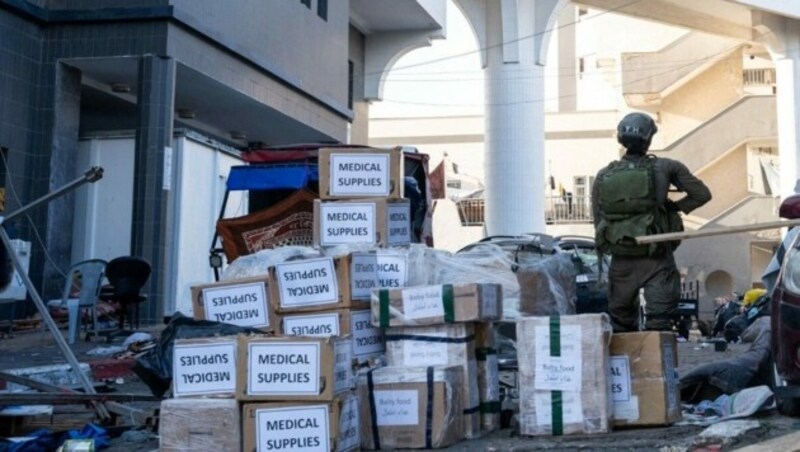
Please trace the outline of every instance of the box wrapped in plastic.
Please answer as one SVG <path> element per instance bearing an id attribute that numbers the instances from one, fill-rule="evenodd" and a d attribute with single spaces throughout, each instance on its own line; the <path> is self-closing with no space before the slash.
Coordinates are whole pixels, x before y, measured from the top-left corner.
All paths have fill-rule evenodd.
<path id="1" fill-rule="evenodd" d="M 166 452 L 225 451 L 236 451 L 241 449 L 241 426 L 239 406 L 237 400 L 227 399 L 167 399 L 161 402 L 159 429 L 159 442 L 160 450 Z"/>
<path id="2" fill-rule="evenodd" d="M 575 303 L 577 295 L 576 278 L 578 274 L 569 254 L 555 254 L 539 260 L 532 260 L 521 263 L 516 273 L 520 289 L 520 299 L 519 310 L 523 316 L 574 315 L 576 311 Z"/>
<path id="3" fill-rule="evenodd" d="M 475 351 L 477 363 L 477 378 L 479 395 L 481 426 L 483 432 L 490 432 L 500 428 L 500 422 L 501 404 L 500 399 L 499 376 L 498 354 L 493 323 L 475 323 Z"/>
<path id="4" fill-rule="evenodd" d="M 469 439 L 481 436 L 480 419 L 480 404 L 477 363 L 475 356 L 475 327 L 471 324 L 459 323 L 461 324 L 409 327 L 391 327 L 385 330 L 386 348 L 386 358 L 388 366 L 411 367 L 438 365 L 444 366 L 457 365 L 462 367 L 464 374 L 462 393 L 464 406 L 464 427 L 465 437 Z"/>
<path id="5" fill-rule="evenodd" d="M 227 280 L 266 276 L 269 268 L 277 264 L 300 258 L 310 258 L 323 257 L 321 251 L 312 247 L 300 246 L 282 246 L 277 248 L 265 249 L 252 254 L 240 256 L 223 269 L 221 280 Z"/>
<path id="6" fill-rule="evenodd" d="M 514 262 L 504 250 L 496 245 L 488 244 L 479 244 L 466 251 L 453 254 L 439 250 L 423 250 L 411 248 L 408 255 L 409 267 L 409 286 L 445 284 L 493 283 L 501 285 L 503 293 L 503 301 L 504 317 L 513 318 L 519 317 L 518 309 L 519 301 L 519 284 L 513 270 L 516 266 Z"/>
<path id="7" fill-rule="evenodd" d="M 500 320 L 502 313 L 502 290 L 498 284 L 466 284 L 460 285 L 445 284 L 441 285 L 413 287 L 398 289 L 384 289 L 373 291 L 371 299 L 372 324 L 379 327 L 435 325 L 451 323 Z"/>
<path id="8" fill-rule="evenodd" d="M 361 421 L 361 447 L 367 449 L 424 448 L 428 449 L 446 447 L 464 438 L 463 419 L 462 389 L 463 369 L 459 366 L 430 366 L 426 367 L 385 367 L 363 372 L 358 375 L 357 391 L 360 405 L 359 414 Z"/>
<path id="9" fill-rule="evenodd" d="M 606 314 L 588 314 L 569 316 L 531 317 L 517 321 L 517 338 L 520 390 L 520 432 L 524 435 L 554 435 L 604 433 L 609 432 L 612 422 L 613 407 L 610 387 L 609 344 L 611 336 L 610 320 Z"/>

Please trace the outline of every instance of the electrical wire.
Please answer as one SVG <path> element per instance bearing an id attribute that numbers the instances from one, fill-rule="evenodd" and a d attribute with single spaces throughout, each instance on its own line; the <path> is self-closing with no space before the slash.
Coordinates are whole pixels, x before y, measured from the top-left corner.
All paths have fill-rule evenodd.
<path id="1" fill-rule="evenodd" d="M 390 71 L 397 71 L 433 64 L 439 62 L 446 61 L 471 55 L 487 50 L 533 38 L 569 26 L 584 22 L 608 14 L 618 12 L 643 0 L 633 0 L 615 8 L 608 9 L 580 20 L 558 25 L 558 26 L 528 35 L 519 37 L 473 50 L 421 62 L 398 67 L 365 73 L 365 76 L 381 75 Z"/>

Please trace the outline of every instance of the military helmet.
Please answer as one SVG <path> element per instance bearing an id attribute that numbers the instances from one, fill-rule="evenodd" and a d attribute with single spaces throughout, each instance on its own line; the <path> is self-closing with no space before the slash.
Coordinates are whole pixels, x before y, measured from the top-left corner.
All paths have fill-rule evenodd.
<path id="1" fill-rule="evenodd" d="M 648 115 L 641 113 L 630 113 L 623 118 L 618 125 L 617 130 L 617 138 L 618 142 L 628 149 L 632 148 L 638 148 L 646 150 L 649 146 L 652 138 L 658 130 L 654 120 Z"/>
<path id="2" fill-rule="evenodd" d="M 796 219 L 800 218 L 800 194 L 795 194 L 786 198 L 781 204 L 779 208 L 779 216 L 786 219 Z"/>

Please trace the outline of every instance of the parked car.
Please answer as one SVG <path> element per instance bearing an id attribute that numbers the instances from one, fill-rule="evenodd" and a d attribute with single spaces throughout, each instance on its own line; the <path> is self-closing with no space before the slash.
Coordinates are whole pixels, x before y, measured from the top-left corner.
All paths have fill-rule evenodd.
<path id="1" fill-rule="evenodd" d="M 796 416 L 800 414 L 800 234 L 786 248 L 786 252 L 772 297 L 771 306 L 772 351 L 774 361 L 775 393 L 779 411 L 784 414 Z"/>
<path id="2" fill-rule="evenodd" d="M 583 236 L 559 236 L 555 237 L 538 233 L 533 233 L 517 236 L 488 236 L 457 251 L 463 253 L 483 244 L 490 244 L 498 246 L 506 252 L 515 265 L 528 261 L 541 259 L 555 254 L 566 253 L 570 255 L 578 273 L 576 280 L 577 291 L 576 308 L 577 313 L 598 313 L 607 311 L 607 298 L 605 285 L 598 285 L 598 279 L 601 271 L 594 241 L 592 238 Z M 604 280 L 610 261 L 610 256 L 604 256 L 602 271 Z"/>

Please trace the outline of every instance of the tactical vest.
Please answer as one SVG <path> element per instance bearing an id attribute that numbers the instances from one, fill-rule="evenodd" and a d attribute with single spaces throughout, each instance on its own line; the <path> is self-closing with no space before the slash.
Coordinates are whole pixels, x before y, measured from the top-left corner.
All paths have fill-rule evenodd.
<path id="1" fill-rule="evenodd" d="M 596 182 L 600 216 L 595 232 L 596 245 L 601 252 L 612 255 L 644 257 L 660 254 L 664 249 L 663 245 L 655 244 L 638 245 L 634 238 L 641 236 L 664 233 L 670 230 L 668 217 L 665 207 L 656 200 L 654 169 L 656 157 L 649 155 L 644 158 L 634 161 L 621 160 L 610 163 Z"/>

